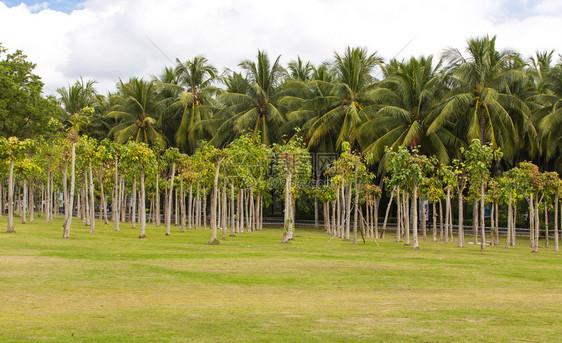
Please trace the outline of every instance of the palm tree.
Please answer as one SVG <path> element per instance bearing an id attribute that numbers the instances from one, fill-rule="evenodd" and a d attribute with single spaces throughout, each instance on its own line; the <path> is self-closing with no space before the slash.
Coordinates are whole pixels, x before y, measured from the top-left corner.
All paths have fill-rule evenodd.
<path id="1" fill-rule="evenodd" d="M 118 90 L 115 100 L 115 109 L 107 115 L 116 120 L 117 124 L 110 130 L 109 135 L 112 136 L 117 143 L 124 143 L 130 140 L 143 143 L 160 148 L 165 147 L 166 141 L 157 124 L 157 120 L 166 107 L 158 95 L 156 83 L 132 77 L 126 84 L 121 79 L 117 86 Z"/>
<path id="2" fill-rule="evenodd" d="M 444 58 L 448 63 L 448 80 L 451 90 L 449 95 L 445 97 L 439 112 L 429 129 L 429 133 L 433 133 L 446 126 L 452 121 L 457 121 L 458 133 L 466 132 L 465 136 L 466 140 L 479 139 L 482 145 L 489 142 L 495 147 L 500 146 L 509 160 L 514 156 L 518 142 L 519 130 L 529 129 L 525 124 L 530 115 L 530 111 L 527 105 L 520 99 L 509 93 L 509 85 L 515 81 L 524 77 L 522 69 L 513 69 L 513 61 L 519 56 L 511 51 L 498 52 L 495 47 L 496 38 L 485 37 L 468 40 L 467 57 L 463 56 L 458 49 L 450 49 L 444 52 Z"/>
<path id="3" fill-rule="evenodd" d="M 217 80 L 217 71 L 215 67 L 209 64 L 207 59 L 201 56 L 197 56 L 192 59 L 185 62 L 176 59 L 176 65 L 175 70 L 167 69 L 161 79 L 163 87 L 167 89 L 167 97 L 171 98 L 171 102 L 165 116 L 168 120 L 171 117 L 171 122 L 175 131 L 175 142 L 182 152 L 186 152 L 193 153 L 197 139 L 202 136 L 204 127 L 198 127 L 202 130 L 196 130 L 196 124 L 201 121 L 210 119 L 217 106 L 214 95 L 218 93 L 219 89 L 211 85 Z"/>
<path id="4" fill-rule="evenodd" d="M 96 92 L 94 88 L 95 80 L 84 81 L 82 77 L 71 86 L 67 88 L 61 88 L 57 89 L 57 93 L 59 94 L 62 105 L 68 114 L 71 115 L 78 113 L 85 107 L 93 105 L 96 100 Z"/>
<path id="5" fill-rule="evenodd" d="M 440 100 L 444 89 L 440 72 L 441 60 L 434 65 L 432 56 L 428 57 L 412 58 L 407 62 L 399 62 L 393 59 L 385 69 L 386 77 L 371 94 L 372 99 L 381 106 L 360 128 L 360 138 L 365 152 L 373 153 L 377 162 L 381 160 L 387 145 L 395 149 L 402 145 L 409 148 L 419 147 L 420 152 L 427 155 L 436 155 L 442 162 L 447 163 L 449 159 L 448 147 L 452 145 L 458 146 L 458 140 L 450 131 L 443 128 L 438 131 L 429 133 L 428 131 L 432 118 L 431 114 Z"/>
<path id="6" fill-rule="evenodd" d="M 375 67 L 382 64 L 382 60 L 376 53 L 370 54 L 363 48 L 352 48 L 348 47 L 343 55 L 335 54 L 335 60 L 333 66 L 335 73 L 335 80 L 331 83 L 331 88 L 323 86 L 329 92 L 316 99 L 317 108 L 326 108 L 317 117 L 313 118 L 306 136 L 309 147 L 316 147 L 330 139 L 336 143 L 332 148 L 336 151 L 343 141 L 348 141 L 354 146 L 357 142 L 359 126 L 367 119 L 365 110 L 373 104 L 370 91 L 375 77 L 371 75 Z"/>
<path id="7" fill-rule="evenodd" d="M 245 60 L 238 65 L 245 71 L 245 77 L 235 72 L 224 79 L 227 86 L 227 92 L 219 96 L 219 101 L 225 106 L 213 121 L 203 122 L 202 125 L 213 125 L 217 127 L 216 133 L 211 141 L 215 146 L 224 146 L 229 140 L 246 132 L 251 132 L 255 135 L 261 134 L 262 143 L 270 144 L 279 140 L 281 126 L 286 122 L 277 102 L 280 96 L 283 71 L 279 63 L 279 56 L 272 64 L 264 51 L 258 51 L 257 61 Z"/>
<path id="8" fill-rule="evenodd" d="M 560 157 L 562 152 L 562 86 L 562 56 L 560 62 L 554 67 L 548 68 L 548 72 L 542 72 L 542 92 L 537 97 L 541 107 L 534 114 L 535 120 L 539 129 L 545 161 L 553 161 L 555 166 L 558 170 L 562 170 L 562 158 Z M 547 69 L 545 65 L 541 70 Z"/>

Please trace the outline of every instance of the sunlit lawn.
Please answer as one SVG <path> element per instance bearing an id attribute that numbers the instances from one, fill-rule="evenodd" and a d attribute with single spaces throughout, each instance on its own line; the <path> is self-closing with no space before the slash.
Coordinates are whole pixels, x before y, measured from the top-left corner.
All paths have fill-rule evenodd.
<path id="1" fill-rule="evenodd" d="M 482 254 L 479 246 L 469 245 L 459 250 L 455 244 L 421 242 L 419 252 L 396 242 L 391 234 L 376 244 L 370 241 L 357 247 L 308 228 L 297 230 L 295 239 L 289 244 L 281 244 L 282 233 L 280 228 L 267 228 L 259 232 L 244 233 L 221 242 L 220 246 L 209 246 L 210 231 L 201 229 L 182 233 L 174 226 L 170 237 L 165 236 L 165 227 L 148 226 L 146 240 L 138 240 L 138 230 L 132 230 L 129 223 L 122 224 L 120 233 L 113 231 L 113 225 L 97 225 L 95 236 L 89 233 L 89 228 L 75 219 L 69 240 L 62 240 L 62 217 L 53 223 L 45 225 L 43 217 L 28 225 L 16 224 L 16 234 L 0 234 L 0 341 L 60 341 L 83 342 L 134 341 L 180 342 L 191 341 L 228 342 L 267 341 L 309 342 L 341 341 L 490 342 L 557 342 L 562 340 L 562 254 L 542 247 L 539 254 L 531 254 L 527 239 L 519 238 L 517 248 L 490 247 Z M 4 233 L 6 216 L 0 220 Z"/>

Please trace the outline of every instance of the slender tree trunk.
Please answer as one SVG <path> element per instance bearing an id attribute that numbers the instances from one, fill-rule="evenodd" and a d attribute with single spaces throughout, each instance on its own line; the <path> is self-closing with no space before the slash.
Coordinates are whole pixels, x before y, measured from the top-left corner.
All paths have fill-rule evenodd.
<path id="1" fill-rule="evenodd" d="M 396 222 L 397 220 L 396 227 L 396 242 L 400 242 L 401 240 L 401 232 L 402 214 L 401 193 L 399 186 L 397 189 L 396 201 L 397 205 L 397 209 Z"/>
<path id="2" fill-rule="evenodd" d="M 71 176 L 70 191 L 69 206 L 73 206 L 74 201 L 75 179 L 75 142 L 72 142 L 71 149 Z M 63 238 L 69 238 L 70 227 L 71 223 L 72 215 L 72 209 L 69 210 L 67 217 L 66 215 L 63 233 Z"/>
<path id="3" fill-rule="evenodd" d="M 139 179 L 140 177 L 140 190 L 139 205 L 140 219 L 139 217 L 140 225 L 140 230 L 139 239 L 146 238 L 145 230 L 146 228 L 146 219 L 145 200 L 146 196 L 145 191 L 145 181 L 144 170 L 142 170 L 141 169 Z"/>
<path id="4" fill-rule="evenodd" d="M 413 245 L 412 249 L 417 250 L 419 249 L 418 242 L 418 224 L 417 205 L 418 201 L 417 196 L 417 189 L 418 187 L 416 183 L 414 183 L 413 188 L 413 193 L 411 201 L 412 203 L 412 214 L 413 218 L 412 223 L 413 241 Z"/>
<path id="5" fill-rule="evenodd" d="M 231 229 L 230 234 L 231 238 L 236 236 L 236 230 L 235 209 L 235 193 L 234 184 L 235 183 L 231 182 L 230 186 L 230 223 Z"/>
<path id="6" fill-rule="evenodd" d="M 90 205 L 89 203 L 90 211 L 90 233 L 93 234 L 95 233 L 95 217 L 94 190 L 93 175 L 92 164 L 90 160 L 89 163 L 89 179 Z M 101 214 L 101 205 L 100 207 L 100 216 Z"/>
<path id="7" fill-rule="evenodd" d="M 442 202 L 443 201 L 439 200 L 439 222 L 440 236 L 440 240 L 443 241 L 444 239 L 444 232 L 443 217 L 443 213 Z"/>
<path id="8" fill-rule="evenodd" d="M 173 185 L 175 174 L 175 168 L 176 166 L 175 161 L 172 165 L 171 177 L 169 187 L 166 210 L 166 236 L 170 236 L 171 215 L 172 196 L 173 194 Z"/>
<path id="9" fill-rule="evenodd" d="M 136 223 L 137 203 L 137 179 L 135 174 L 133 177 L 132 185 L 131 204 L 130 219 L 131 223 L 131 227 L 132 229 L 136 229 Z"/>
<path id="10" fill-rule="evenodd" d="M 217 239 L 217 213 L 218 183 L 220 167 L 222 160 L 223 159 L 219 159 L 216 164 L 215 168 L 214 179 L 211 201 L 211 221 L 210 225 L 211 225 L 212 234 L 211 239 L 209 244 L 213 245 L 217 245 L 221 243 Z"/>
<path id="11" fill-rule="evenodd" d="M 381 238 L 384 238 L 385 233 L 386 229 L 387 223 L 388 218 L 392 203 L 394 195 L 394 194 L 396 191 L 396 186 L 391 192 L 391 196 L 388 204 L 387 207 L 385 215 L 385 219 L 384 219 L 382 231 Z"/>
<path id="12" fill-rule="evenodd" d="M 191 230 L 193 227 L 193 181 L 190 181 L 189 189 L 188 204 L 187 208 L 188 214 L 187 212 L 188 220 L 188 230 Z"/>
<path id="13" fill-rule="evenodd" d="M 357 226 L 359 218 L 358 219 L 359 201 L 359 191 L 357 177 L 357 170 L 355 170 L 355 175 L 354 179 L 355 189 L 354 219 L 353 228 L 353 245 L 357 246 Z M 351 197 L 351 187 L 350 189 L 350 199 Z"/>
<path id="14" fill-rule="evenodd" d="M 475 195 L 475 197 L 473 201 L 473 222 L 472 229 L 473 227 L 474 244 L 477 244 L 478 242 L 478 200 Z"/>
<path id="15" fill-rule="evenodd" d="M 433 238 L 433 242 L 436 242 L 437 240 L 437 217 L 436 204 L 434 201 L 432 204 L 432 214 L 433 222 L 432 228 Z"/>
<path id="16" fill-rule="evenodd" d="M 548 248 L 549 246 L 549 229 L 548 212 L 548 208 L 546 200 L 544 203 L 544 209 L 545 227 L 545 248 Z"/>
<path id="17" fill-rule="evenodd" d="M 34 215 L 35 195 L 35 181 L 34 183 L 33 180 L 30 182 L 29 189 L 29 208 L 30 218 L 30 222 L 34 222 Z"/>
<path id="18" fill-rule="evenodd" d="M 513 230 L 513 222 L 512 197 L 512 193 L 513 192 L 509 191 L 508 204 L 508 210 L 507 221 L 508 219 L 507 227 L 506 244 L 505 248 L 510 248 L 511 242 L 511 230 Z"/>
<path id="19" fill-rule="evenodd" d="M 450 192 L 450 187 L 447 187 L 446 199 L 446 203 L 445 205 L 446 209 L 445 214 L 445 242 L 449 244 L 449 230 L 450 232 L 449 225 L 449 216 L 451 211 Z"/>
<path id="20" fill-rule="evenodd" d="M 23 182 L 23 190 L 22 201 L 21 214 L 22 224 L 26 224 L 26 219 L 27 205 L 28 207 L 27 200 L 27 179 L 24 179 Z"/>
<path id="21" fill-rule="evenodd" d="M 50 199 L 51 195 L 50 188 L 50 170 L 48 170 L 47 173 L 47 181 L 45 185 L 46 186 L 45 207 L 45 221 L 46 223 L 50 223 L 50 207 L 51 203 Z M 64 182 L 66 185 L 66 169 L 65 167 L 64 176 Z"/>
<path id="22" fill-rule="evenodd" d="M 556 193 L 554 205 L 554 212 L 555 210 L 554 217 L 554 236 L 555 244 L 554 251 L 559 251 L 559 231 L 558 233 L 559 227 L 559 219 L 558 221 L 559 213 L 559 205 L 560 207 L 559 200 L 559 192 L 557 191 Z"/>
<path id="23" fill-rule="evenodd" d="M 535 223 L 534 246 L 533 251 L 538 254 L 539 240 L 539 231 L 540 227 L 539 212 L 539 202 L 538 195 L 535 199 L 534 213 L 535 215 Z"/>
<path id="24" fill-rule="evenodd" d="M 484 183 L 482 180 L 480 190 L 480 216 L 481 236 L 481 252 L 484 252 L 485 248 L 485 226 L 484 205 Z"/>
<path id="25" fill-rule="evenodd" d="M 221 216 L 222 240 L 226 240 L 227 224 L 227 190 L 226 181 L 227 183 L 226 175 L 226 171 L 223 167 L 223 185 L 221 194 L 222 198 Z"/>
<path id="26" fill-rule="evenodd" d="M 183 173 L 181 173 L 180 176 L 180 207 L 181 211 L 180 216 L 180 220 L 181 232 L 185 232 L 186 228 L 185 222 L 186 220 L 186 207 L 184 189 L 183 177 Z"/>
<path id="27" fill-rule="evenodd" d="M 202 218 L 203 224 L 204 229 L 207 229 L 207 219 L 206 221 L 207 215 L 206 209 L 207 205 L 207 197 L 206 188 L 207 187 L 203 186 L 203 201 L 202 208 L 203 214 Z"/>
<path id="28" fill-rule="evenodd" d="M 292 209 L 291 188 L 292 180 L 292 175 L 290 172 L 286 175 L 285 196 L 284 222 L 285 230 L 283 237 L 283 243 L 287 243 L 290 238 L 290 233 L 293 229 L 293 219 L 291 211 Z"/>
<path id="29" fill-rule="evenodd" d="M 464 225 L 463 220 L 464 220 L 463 195 L 461 190 L 458 194 L 458 209 L 459 213 L 458 214 L 459 218 L 458 223 L 458 245 L 459 247 L 463 247 L 464 241 Z"/>
<path id="30" fill-rule="evenodd" d="M 490 245 L 493 246 L 495 245 L 495 235 L 494 231 L 495 227 L 494 216 L 494 204 L 492 201 L 490 204 L 490 234 L 491 238 Z"/>
<path id="31" fill-rule="evenodd" d="M 155 194 L 156 199 L 155 206 L 155 214 L 156 226 L 160 226 L 161 220 L 160 207 L 161 209 L 160 201 L 159 182 L 160 171 L 157 171 L 156 176 L 155 189 L 156 187 Z"/>
<path id="32" fill-rule="evenodd" d="M 331 234 L 330 222 L 329 203 L 330 202 L 323 202 L 323 208 L 324 222 L 324 226 L 326 233 Z"/>
<path id="33" fill-rule="evenodd" d="M 410 245 L 410 235 L 411 223 L 412 225 L 410 218 L 411 214 L 410 207 L 410 197 L 409 197 L 407 192 L 404 191 L 403 194 L 402 198 L 404 207 L 403 206 L 404 222 L 403 228 L 405 239 L 405 245 Z"/>

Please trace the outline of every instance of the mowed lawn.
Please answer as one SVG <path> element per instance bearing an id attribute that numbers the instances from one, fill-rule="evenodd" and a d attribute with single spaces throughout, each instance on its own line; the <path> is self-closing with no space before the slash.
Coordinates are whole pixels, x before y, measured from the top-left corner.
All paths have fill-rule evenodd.
<path id="1" fill-rule="evenodd" d="M 461 249 L 454 243 L 421 242 L 419 252 L 395 242 L 393 234 L 375 244 L 372 240 L 355 248 L 351 242 L 332 239 L 325 233 L 308 228 L 298 228 L 291 244 L 281 244 L 281 228 L 269 227 L 259 232 L 241 233 L 215 246 L 208 245 L 210 230 L 193 230 L 182 233 L 174 226 L 170 237 L 165 236 L 165 227 L 148 226 L 146 240 L 138 240 L 138 231 L 125 222 L 117 233 L 111 225 L 97 225 L 95 234 L 91 235 L 88 228 L 75 218 L 69 241 L 62 239 L 62 220 L 60 216 L 51 224 L 44 224 L 44 217 L 28 225 L 16 224 L 16 234 L 0 234 L 0 342 L 46 341 L 77 342 L 241 342 L 264 341 L 311 342 L 395 341 L 400 342 L 558 342 L 562 340 L 562 254 L 541 247 L 539 254 L 531 254 L 527 239 L 519 238 L 516 248 L 490 247 L 482 254 L 479 246 L 469 245 Z M 4 233 L 6 220 L 5 215 L 0 221 Z"/>

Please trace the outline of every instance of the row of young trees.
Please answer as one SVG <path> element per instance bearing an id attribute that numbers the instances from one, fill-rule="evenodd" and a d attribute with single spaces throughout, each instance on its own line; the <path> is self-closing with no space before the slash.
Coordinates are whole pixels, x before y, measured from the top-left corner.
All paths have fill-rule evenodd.
<path id="1" fill-rule="evenodd" d="M 120 230 L 120 223 L 128 219 L 134 229 L 138 219 L 140 227 L 139 238 L 146 238 L 145 230 L 148 219 L 160 226 L 163 198 L 166 235 L 170 235 L 172 216 L 183 232 L 187 229 L 207 227 L 207 209 L 210 213 L 211 244 L 218 244 L 218 230 L 222 229 L 222 240 L 239 232 L 259 230 L 263 227 L 263 208 L 272 202 L 272 194 L 284 194 L 284 226 L 283 243 L 293 239 L 296 199 L 304 192 L 322 204 L 325 230 L 334 237 L 349 240 L 353 234 L 353 244 L 357 244 L 358 234 L 375 240 L 385 235 L 389 216 L 394 200 L 396 217 L 396 240 L 419 250 L 419 232 L 426 240 L 427 234 L 425 200 L 433 205 L 433 241 L 437 240 L 437 217 L 440 221 L 439 238 L 447 243 L 454 241 L 452 197 L 458 198 L 457 240 L 459 248 L 465 244 L 464 203 L 468 200 L 473 202 L 472 229 L 475 245 L 480 235 L 481 251 L 485 250 L 487 226 L 491 234 L 489 245 L 499 245 L 499 212 L 504 209 L 507 220 L 506 249 L 516 244 L 516 214 L 518 206 L 524 200 L 528 204 L 530 244 L 534 252 L 538 252 L 540 231 L 540 210 L 544 215 L 543 227 L 546 248 L 549 243 L 549 212 L 553 209 L 555 251 L 559 246 L 559 214 L 561 181 L 555 172 L 540 172 L 537 166 L 527 161 L 501 175 L 491 176 L 492 164 L 500 160 L 503 154 L 475 139 L 467 149 L 462 149 L 463 158 L 446 165 L 419 153 L 418 149 L 387 149 L 386 168 L 389 174 L 384 183 L 389 199 L 383 225 L 379 231 L 379 204 L 383 193 L 380 187 L 373 184 L 375 175 L 366 168 L 373 156 L 353 152 L 349 143 L 344 142 L 341 154 L 326 171 L 328 183 L 320 187 L 313 181 L 311 158 L 302 141 L 297 138 L 280 145 L 266 146 L 250 134 L 244 135 L 220 150 L 205 142 L 192 155 L 182 154 L 175 148 L 157 150 L 131 140 L 124 145 L 108 140 L 99 141 L 78 133 L 79 128 L 94 111 L 84 107 L 72 120 L 74 124 L 66 134 L 52 137 L 50 141 L 19 140 L 15 137 L 0 140 L 0 158 L 4 158 L 9 192 L 0 195 L 0 208 L 8 207 L 8 232 L 14 232 L 13 215 L 17 204 L 23 224 L 28 212 L 33 222 L 35 207 L 44 213 L 48 223 L 58 211 L 58 194 L 62 193 L 65 213 L 63 237 L 69 238 L 72 216 L 80 216 L 95 234 L 95 213 L 98 208 L 100 223 L 108 224 L 110 212 L 115 231 Z M 485 225 L 485 204 L 491 208 L 490 225 Z M 14 199 L 14 189 L 18 190 L 18 199 Z M 445 200 L 445 215 L 441 212 Z"/>

